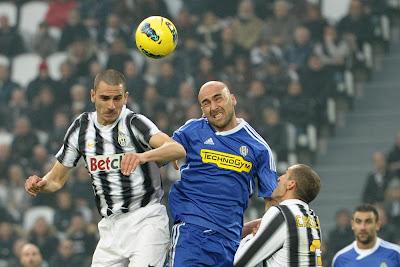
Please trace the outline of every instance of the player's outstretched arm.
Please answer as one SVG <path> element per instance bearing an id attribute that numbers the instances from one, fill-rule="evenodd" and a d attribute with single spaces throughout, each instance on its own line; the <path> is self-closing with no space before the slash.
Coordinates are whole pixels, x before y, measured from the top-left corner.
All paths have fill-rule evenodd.
<path id="1" fill-rule="evenodd" d="M 163 162 L 176 160 L 182 158 L 186 156 L 186 152 L 183 146 L 174 140 L 164 133 L 157 133 L 151 137 L 149 143 L 154 149 L 147 151 L 143 153 L 126 153 L 123 158 L 121 164 L 121 171 L 124 175 L 128 175 L 135 170 L 138 165 L 143 164 L 147 162 Z"/>
<path id="2" fill-rule="evenodd" d="M 50 171 L 42 178 L 35 175 L 31 176 L 26 180 L 25 185 L 25 191 L 32 196 L 36 196 L 40 192 L 54 192 L 62 188 L 68 178 L 70 168 L 66 167 L 57 161 L 56 162 Z"/>

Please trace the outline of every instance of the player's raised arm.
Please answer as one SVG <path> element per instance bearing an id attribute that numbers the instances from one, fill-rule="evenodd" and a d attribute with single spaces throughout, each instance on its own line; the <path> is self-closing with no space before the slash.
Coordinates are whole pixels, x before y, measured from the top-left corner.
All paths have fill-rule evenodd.
<path id="1" fill-rule="evenodd" d="M 164 162 L 168 161 L 177 160 L 186 156 L 186 152 L 182 145 L 178 143 L 172 139 L 166 134 L 162 132 L 157 133 L 150 137 L 149 143 L 154 149 L 141 153 L 129 153 L 125 154 L 122 160 L 121 165 L 121 172 L 126 175 L 130 173 L 135 170 L 138 165 L 153 161 L 158 162 Z"/>
<path id="2" fill-rule="evenodd" d="M 62 188 L 68 178 L 70 168 L 66 167 L 57 161 L 56 162 L 50 171 L 42 178 L 35 175 L 31 176 L 26 180 L 25 185 L 25 191 L 32 196 L 36 196 L 40 192 L 54 192 Z"/>

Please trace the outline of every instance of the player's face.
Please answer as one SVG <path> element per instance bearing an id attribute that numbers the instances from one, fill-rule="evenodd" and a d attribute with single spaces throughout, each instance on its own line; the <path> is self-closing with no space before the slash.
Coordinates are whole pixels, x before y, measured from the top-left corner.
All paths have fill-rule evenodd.
<path id="1" fill-rule="evenodd" d="M 116 121 L 120 114 L 123 107 L 127 102 L 128 92 L 125 92 L 122 84 L 118 85 L 110 85 L 103 81 L 101 81 L 95 91 L 93 88 L 91 91 L 91 100 L 95 105 L 97 113 L 98 118 L 98 122 L 103 125 L 111 124 Z"/>
<path id="2" fill-rule="evenodd" d="M 31 245 L 28 245 L 24 246 L 22 251 L 21 254 L 20 259 L 22 266 L 27 267 L 36 267 L 40 266 L 42 262 L 42 258 L 40 253 L 37 247 Z"/>
<path id="3" fill-rule="evenodd" d="M 199 93 L 198 99 L 203 113 L 213 127 L 218 131 L 224 131 L 232 129 L 236 126 L 236 119 L 234 107 L 236 104 L 236 99 L 222 83 L 209 83 L 202 87 Z"/>
<path id="4" fill-rule="evenodd" d="M 380 226 L 378 221 L 377 223 L 375 216 L 373 212 L 355 212 L 352 219 L 352 228 L 355 235 L 355 237 L 358 243 L 360 243 L 365 246 L 372 245 L 375 243 L 376 236 Z"/>
<path id="5" fill-rule="evenodd" d="M 288 191 L 288 190 L 292 189 L 295 183 L 295 181 L 289 178 L 292 174 L 291 175 L 292 171 L 290 167 L 286 172 L 286 173 L 278 177 L 278 182 L 277 186 L 274 190 L 272 194 L 272 198 L 278 201 L 278 202 L 282 201 Z"/>

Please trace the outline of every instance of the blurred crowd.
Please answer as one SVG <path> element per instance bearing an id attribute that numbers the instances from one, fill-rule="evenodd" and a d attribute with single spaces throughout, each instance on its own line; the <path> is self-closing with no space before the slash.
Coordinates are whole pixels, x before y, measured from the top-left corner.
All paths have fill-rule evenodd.
<path id="1" fill-rule="evenodd" d="M 333 23 L 322 16 L 320 2 L 301 0 L 249 0 L 199 1 L 195 0 L 175 1 L 181 4 L 173 6 L 162 0 L 48 0 L 48 9 L 36 32 L 30 35 L 23 33 L 18 26 L 23 13 L 19 12 L 14 27 L 10 22 L 10 18 L 0 11 L 0 266 L 18 266 L 21 246 L 28 242 L 37 245 L 49 266 L 88 266 L 97 240 L 97 224 L 99 216 L 94 204 L 90 178 L 83 163 L 74 170 L 65 188 L 55 194 L 43 194 L 31 199 L 24 191 L 24 180 L 29 175 L 46 173 L 63 141 L 64 135 L 71 121 L 81 112 L 94 109 L 88 99 L 94 76 L 102 69 L 111 68 L 121 71 L 126 75 L 130 108 L 151 118 L 160 129 L 170 134 L 188 119 L 202 116 L 196 99 L 199 86 L 210 80 L 224 80 L 238 99 L 238 117 L 243 117 L 267 140 L 275 154 L 279 171 L 284 171 L 288 165 L 297 162 L 313 163 L 319 153 L 324 153 L 327 138 L 334 134 L 336 128 L 344 125 L 344 114 L 353 107 L 354 98 L 362 95 L 362 83 L 370 78 L 379 56 L 390 51 L 389 31 L 398 14 L 386 1 L 372 0 L 351 0 L 348 14 Z M 366 186 L 365 201 L 380 203 L 382 212 L 387 212 L 388 235 L 394 238 L 391 224 L 399 225 L 400 207 L 399 179 L 390 179 L 385 166 L 399 166 L 400 136 L 396 148 L 387 159 L 381 152 L 374 155 L 375 170 L 371 175 Z M 179 40 L 177 50 L 170 56 L 161 60 L 149 60 L 136 51 L 133 33 L 140 21 L 150 15 L 160 15 L 171 18 L 178 30 Z M 14 59 L 28 52 L 42 57 L 37 67 L 37 76 L 26 84 L 12 77 Z M 342 222 L 349 222 L 348 211 L 338 211 L 338 227 L 329 239 L 329 252 L 333 253 L 337 244 L 345 240 L 340 234 L 351 234 Z M 58 67 L 59 77 L 54 78 L 47 59 L 56 53 L 64 53 L 65 59 Z M 169 167 L 162 169 L 166 193 L 170 184 L 180 176 Z M 32 0 L 0 1 L 12 3 L 19 11 Z M 261 214 L 262 210 L 255 201 L 252 210 Z"/>

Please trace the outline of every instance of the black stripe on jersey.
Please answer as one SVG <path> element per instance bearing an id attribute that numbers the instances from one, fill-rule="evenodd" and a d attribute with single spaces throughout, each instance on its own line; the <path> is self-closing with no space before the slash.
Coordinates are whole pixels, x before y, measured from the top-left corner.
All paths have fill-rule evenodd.
<path id="1" fill-rule="evenodd" d="M 299 248 L 299 239 L 297 227 L 295 218 L 293 214 L 287 206 L 283 205 L 278 205 L 280 206 L 277 206 L 283 213 L 285 217 L 288 229 L 289 237 L 289 257 L 290 267 L 298 267 L 299 265 L 299 258 L 298 260 L 299 252 L 298 254 Z"/>
<path id="2" fill-rule="evenodd" d="M 78 118 L 74 121 L 73 125 L 66 134 L 65 136 L 64 143 L 64 147 L 62 152 L 60 156 L 59 155 L 57 159 L 61 164 L 64 160 L 67 149 L 69 146 L 69 140 L 71 136 L 80 126 L 80 118 Z M 79 156 L 78 159 L 79 161 Z"/>
<path id="3" fill-rule="evenodd" d="M 131 202 L 133 195 L 130 177 L 130 175 L 125 176 L 120 171 L 119 175 L 122 189 L 123 204 L 121 208 L 122 213 L 125 213 L 129 211 L 129 206 Z M 115 125 L 112 132 L 112 136 L 113 144 L 115 148 L 115 152 L 118 154 L 124 153 L 124 151 L 122 147 L 119 143 L 118 141 L 118 137 L 119 133 L 118 134 L 119 124 L 121 121 L 116 125 Z"/>
<path id="4" fill-rule="evenodd" d="M 235 267 L 245 266 L 260 249 L 267 242 L 272 238 L 275 233 L 279 228 L 285 221 L 284 217 L 280 211 L 271 221 L 267 228 L 266 227 L 263 231 L 250 247 L 248 248 L 246 252 L 241 259 L 239 259 L 237 263 L 236 262 Z M 271 256 L 273 253 L 272 254 L 267 256 L 267 258 Z"/>
<path id="5" fill-rule="evenodd" d="M 314 211 L 310 209 L 311 213 L 314 218 L 315 221 L 317 225 L 316 231 L 317 229 L 318 236 L 320 239 L 320 241 L 322 237 L 321 236 L 321 228 L 319 218 L 315 213 Z"/>
<path id="6" fill-rule="evenodd" d="M 145 191 L 145 193 L 141 202 L 141 207 L 142 207 L 146 206 L 149 202 L 151 198 L 151 197 L 155 190 L 152 184 L 149 162 L 144 164 L 140 165 L 140 167 L 143 173 L 144 179 L 143 183 Z M 126 117 L 126 121 L 127 127 L 129 131 L 131 139 L 135 146 L 137 150 L 137 152 L 141 153 L 145 152 L 145 149 L 141 143 L 136 137 L 133 132 L 132 127 L 132 126 L 136 128 L 137 121 L 140 121 L 137 119 L 132 119 L 135 117 L 135 113 L 131 113 Z M 138 125 L 142 126 L 145 124 L 140 124 Z"/>
<path id="7" fill-rule="evenodd" d="M 142 121 L 136 116 L 134 117 L 133 117 L 131 122 L 134 127 L 143 135 L 144 140 L 148 143 L 149 143 L 150 137 L 151 139 L 150 132 L 150 128 Z M 146 144 L 145 146 L 147 146 Z"/>
<path id="8" fill-rule="evenodd" d="M 108 216 L 112 214 L 113 203 L 110 194 L 111 190 L 110 186 L 110 182 L 107 179 L 107 173 L 101 170 L 98 174 L 99 178 L 101 182 L 101 186 L 104 193 L 105 199 L 107 206 L 107 214 Z M 96 135 L 95 140 L 96 138 L 95 150 L 95 154 L 98 155 L 103 155 L 104 151 L 103 144 L 104 146 L 104 141 L 102 137 L 98 128 L 94 125 Z"/>
<path id="9" fill-rule="evenodd" d="M 78 146 L 79 152 L 83 157 L 85 154 L 85 137 L 88 127 L 89 120 L 88 119 L 88 113 L 86 112 L 82 114 L 80 121 L 80 127 L 78 137 Z M 77 159 L 74 163 L 75 166 L 76 164 L 79 159 Z"/>
<path id="10" fill-rule="evenodd" d="M 312 230 L 311 228 L 307 227 L 306 227 L 308 242 L 309 246 L 311 246 L 314 239 L 313 237 Z M 316 257 L 315 253 L 310 251 L 309 256 L 309 266 L 316 266 Z M 299 208 L 301 213 L 307 218 L 311 216 L 312 215 L 309 215 L 303 205 L 297 204 L 298 208 Z"/>

